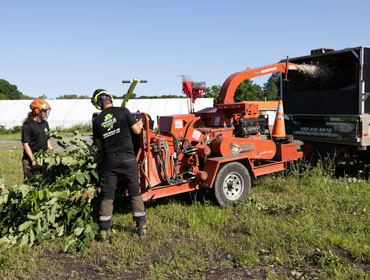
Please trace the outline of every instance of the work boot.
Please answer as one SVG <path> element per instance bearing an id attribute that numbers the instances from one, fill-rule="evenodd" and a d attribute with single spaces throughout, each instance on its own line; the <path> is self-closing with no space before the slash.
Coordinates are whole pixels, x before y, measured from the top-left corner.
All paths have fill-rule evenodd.
<path id="1" fill-rule="evenodd" d="M 141 224 L 143 225 L 137 224 L 137 228 L 136 226 L 137 232 L 140 238 L 142 238 L 146 236 L 147 230 L 146 224 Z"/>
<path id="2" fill-rule="evenodd" d="M 144 237 L 146 234 L 147 227 L 146 226 L 146 217 L 145 212 L 134 212 L 134 215 L 133 219 L 136 223 L 136 228 L 137 232 L 140 237 Z"/>
<path id="3" fill-rule="evenodd" d="M 110 242 L 110 234 L 109 229 L 107 230 L 100 230 L 100 234 L 99 237 L 100 237 L 99 239 L 101 242 L 108 243 Z"/>

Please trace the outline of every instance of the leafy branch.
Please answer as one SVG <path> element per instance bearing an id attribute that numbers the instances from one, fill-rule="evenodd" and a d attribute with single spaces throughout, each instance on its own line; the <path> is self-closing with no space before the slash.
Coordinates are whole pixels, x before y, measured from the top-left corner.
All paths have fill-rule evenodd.
<path id="1" fill-rule="evenodd" d="M 58 139 L 58 144 L 65 149 L 61 151 L 42 151 L 37 154 L 37 163 L 41 165 L 46 162 L 50 165 L 44 174 L 37 174 L 34 179 L 12 186 L 7 186 L 0 181 L 0 230 L 1 234 L 0 243 L 1 248 L 5 249 L 17 246 L 23 248 L 28 248 L 47 239 L 63 238 L 65 242 L 64 250 L 68 252 L 87 247 L 95 237 L 98 231 L 98 226 L 93 217 L 97 205 L 96 201 L 95 188 L 98 184 L 98 163 L 99 154 L 95 147 L 82 140 L 80 133 L 76 132 L 74 138 L 70 139 L 52 133 L 51 137 Z"/>

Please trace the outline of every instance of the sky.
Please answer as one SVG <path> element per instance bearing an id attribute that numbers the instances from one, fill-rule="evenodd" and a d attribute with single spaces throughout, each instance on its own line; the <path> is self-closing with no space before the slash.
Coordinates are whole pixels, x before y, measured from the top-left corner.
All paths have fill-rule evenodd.
<path id="1" fill-rule="evenodd" d="M 243 70 L 272 64 L 286 58 L 309 55 L 311 49 L 326 48 L 342 49 L 349 47 L 370 46 L 370 1 L 325 1 L 309 0 L 254 1 L 242 0 L 168 1 L 82 0 L 46 1 L 0 0 L 0 79 L 4 79 L 17 86 L 23 94 L 35 97 L 43 95 L 53 98 L 66 94 L 91 95 L 95 89 L 102 88 L 119 97 L 127 92 L 128 86 L 120 81 L 136 78 L 149 81 L 147 84 L 138 84 L 134 92 L 138 95 L 182 94 L 180 75 L 190 75 L 194 81 L 205 81 L 207 86 L 221 85 L 229 75 Z M 269 77 L 260 77 L 252 81 L 262 85 Z"/>

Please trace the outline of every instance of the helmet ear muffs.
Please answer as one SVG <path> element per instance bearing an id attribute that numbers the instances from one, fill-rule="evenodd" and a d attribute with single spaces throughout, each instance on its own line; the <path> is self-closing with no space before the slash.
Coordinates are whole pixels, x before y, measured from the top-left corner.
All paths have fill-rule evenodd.
<path id="1" fill-rule="evenodd" d="M 99 97 L 108 96 L 110 99 L 112 104 L 113 102 L 113 98 L 110 94 L 110 93 L 102 89 L 99 89 L 95 91 L 92 98 L 91 99 L 92 104 L 98 109 L 100 110 L 104 107 L 103 104 L 102 99 L 101 101 Z"/>
<path id="2" fill-rule="evenodd" d="M 34 108 L 33 112 L 34 112 L 35 115 L 39 115 L 40 114 L 40 110 L 38 108 Z"/>

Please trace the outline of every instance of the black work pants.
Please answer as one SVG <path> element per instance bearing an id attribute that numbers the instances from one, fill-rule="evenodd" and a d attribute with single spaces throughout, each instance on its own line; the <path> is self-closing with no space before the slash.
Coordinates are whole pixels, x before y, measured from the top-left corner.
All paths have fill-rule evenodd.
<path id="1" fill-rule="evenodd" d="M 114 153 L 104 154 L 103 161 L 101 184 L 101 197 L 99 225 L 101 229 L 109 229 L 112 225 L 113 203 L 115 196 L 115 191 L 117 183 L 119 177 L 123 177 L 131 200 L 131 204 L 133 209 L 134 219 L 137 223 L 146 223 L 144 204 L 139 191 L 138 172 L 138 167 L 134 153 L 126 152 L 122 152 L 120 153 Z"/>
<path id="2" fill-rule="evenodd" d="M 115 190 L 117 183 L 119 177 L 123 177 L 127 184 L 126 186 L 130 196 L 133 197 L 140 195 L 139 189 L 138 176 L 138 168 L 135 156 L 133 153 L 121 152 L 123 153 L 118 153 L 104 154 L 103 160 L 102 175 L 101 184 L 102 196 L 103 200 L 114 200 Z"/>

